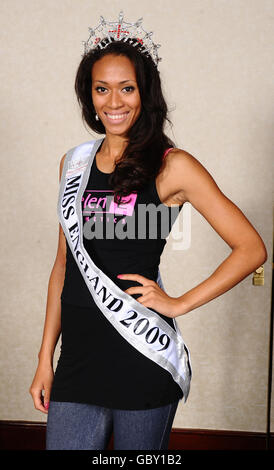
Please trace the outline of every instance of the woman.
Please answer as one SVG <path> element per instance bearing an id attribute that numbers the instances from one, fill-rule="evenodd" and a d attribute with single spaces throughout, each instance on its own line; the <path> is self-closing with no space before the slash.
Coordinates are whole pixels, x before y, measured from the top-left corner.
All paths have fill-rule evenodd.
<path id="1" fill-rule="evenodd" d="M 191 311 L 229 290 L 267 260 L 266 248 L 260 236 L 241 211 L 220 190 L 211 176 L 195 157 L 181 149 L 176 148 L 163 131 L 167 116 L 167 108 L 161 89 L 159 73 L 152 58 L 137 41 L 129 43 L 114 38 L 102 48 L 94 47 L 84 55 L 77 72 L 75 88 L 85 122 L 95 133 L 106 134 L 104 138 L 73 149 L 61 158 L 60 169 L 61 186 L 59 204 L 60 225 L 58 250 L 50 278 L 44 331 L 37 370 L 30 391 L 36 409 L 48 414 L 47 437 L 47 449 L 106 449 L 112 432 L 114 436 L 114 449 L 167 449 L 169 437 L 178 402 L 187 396 L 191 374 L 189 355 L 177 329 L 174 319 Z M 207 220 L 233 251 L 209 278 L 177 298 L 170 297 L 164 290 L 158 275 L 159 262 L 166 240 L 157 233 L 162 221 L 145 226 L 146 235 L 152 225 L 158 229 L 152 237 L 137 237 L 136 225 L 133 238 L 123 238 L 123 232 L 136 218 L 137 208 L 151 204 L 155 207 L 161 205 L 167 209 L 169 218 L 165 220 L 166 237 L 171 229 L 170 217 L 174 208 L 181 209 L 186 201 L 190 202 Z M 66 222 L 77 213 L 76 202 L 80 181 L 84 190 L 81 199 L 81 215 L 83 226 L 83 245 L 79 237 L 80 224 Z M 127 318 L 118 321 L 119 309 L 123 302 L 132 302 L 132 317 L 137 321 L 133 324 Z M 62 332 L 61 353 L 55 373 L 52 364 L 55 347 Z M 171 356 L 164 356 L 170 345 L 170 337 L 174 342 L 175 356 L 182 349 L 182 356 L 173 363 Z M 111 298 L 109 293 L 114 291 L 117 295 L 106 309 L 106 300 Z M 156 325 L 148 331 L 146 326 L 154 321 Z M 105 236 L 111 226 L 113 230 L 110 237 Z M 98 289 L 99 278 L 105 283 Z M 89 269 L 98 275 L 88 276 Z M 77 152 L 81 155 L 75 160 Z"/>

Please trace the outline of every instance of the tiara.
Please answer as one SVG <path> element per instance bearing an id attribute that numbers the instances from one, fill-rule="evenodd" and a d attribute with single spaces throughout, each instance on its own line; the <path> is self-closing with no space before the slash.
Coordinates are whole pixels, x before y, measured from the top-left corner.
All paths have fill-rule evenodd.
<path id="1" fill-rule="evenodd" d="M 100 15 L 100 24 L 94 28 L 89 28 L 90 35 L 87 41 L 83 41 L 84 47 L 84 53 L 82 57 L 87 54 L 91 50 L 97 48 L 103 49 L 110 43 L 114 41 L 122 41 L 130 43 L 135 47 L 141 45 L 140 51 L 145 54 L 149 54 L 156 66 L 158 65 L 158 62 L 162 60 L 158 55 L 158 48 L 162 46 L 153 42 L 151 38 L 154 32 L 146 32 L 142 26 L 143 17 L 139 19 L 134 23 L 125 22 L 123 11 L 120 11 L 118 22 L 111 22 L 107 21 Z"/>

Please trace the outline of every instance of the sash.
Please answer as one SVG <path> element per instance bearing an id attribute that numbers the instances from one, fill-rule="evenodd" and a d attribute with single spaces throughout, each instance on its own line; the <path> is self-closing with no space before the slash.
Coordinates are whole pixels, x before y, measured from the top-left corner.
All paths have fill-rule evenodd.
<path id="1" fill-rule="evenodd" d="M 94 157 L 103 139 L 104 138 L 84 143 L 69 150 L 66 155 L 61 176 L 57 213 L 69 246 L 85 282 L 95 303 L 106 318 L 128 343 L 145 356 L 150 359 L 169 372 L 183 392 L 185 402 L 189 393 L 191 377 L 192 375 L 189 351 L 183 340 L 182 336 L 174 318 L 173 321 L 175 330 L 156 313 L 140 303 L 129 294 L 120 289 L 104 272 L 97 267 L 86 250 L 83 243 L 83 220 L 81 203 L 83 194 L 88 182 Z M 159 269 L 157 282 L 162 289 L 163 287 Z"/>

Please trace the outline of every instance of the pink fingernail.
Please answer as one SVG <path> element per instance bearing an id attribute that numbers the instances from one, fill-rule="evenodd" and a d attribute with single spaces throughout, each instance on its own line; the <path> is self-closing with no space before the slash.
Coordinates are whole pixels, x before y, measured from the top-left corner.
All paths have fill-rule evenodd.
<path id="1" fill-rule="evenodd" d="M 49 403 L 45 403 L 44 406 L 47 410 L 49 407 Z"/>
<path id="2" fill-rule="evenodd" d="M 122 278 L 124 276 L 120 274 L 121 275 L 117 275 L 118 278 Z"/>

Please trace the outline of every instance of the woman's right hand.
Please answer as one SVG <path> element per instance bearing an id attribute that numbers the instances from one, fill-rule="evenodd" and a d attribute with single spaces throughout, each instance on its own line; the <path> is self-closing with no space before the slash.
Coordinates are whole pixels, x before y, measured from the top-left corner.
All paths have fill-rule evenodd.
<path id="1" fill-rule="evenodd" d="M 31 385 L 29 392 L 31 395 L 34 403 L 34 407 L 47 415 L 48 411 L 50 398 L 50 393 L 54 376 L 53 369 L 51 365 L 46 365 L 42 363 L 38 365 L 35 376 Z"/>

